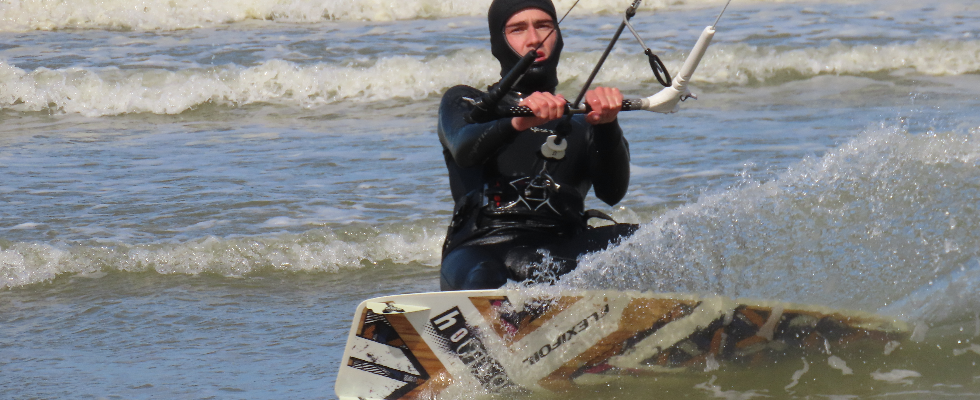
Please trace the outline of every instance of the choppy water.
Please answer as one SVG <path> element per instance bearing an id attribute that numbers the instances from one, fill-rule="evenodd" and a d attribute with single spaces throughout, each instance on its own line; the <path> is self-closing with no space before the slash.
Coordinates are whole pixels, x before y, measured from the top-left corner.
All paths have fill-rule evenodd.
<path id="1" fill-rule="evenodd" d="M 498 70 L 488 50 L 484 14 L 489 1 L 278 1 L 222 2 L 0 1 L 0 398 L 330 398 L 352 311 L 360 300 L 378 295 L 436 290 L 441 239 L 452 207 L 435 128 L 435 109 L 442 91 L 460 82 L 479 87 L 494 82 Z M 919 325 L 919 338 L 888 356 L 856 354 L 847 359 L 851 376 L 819 358 L 748 370 L 729 369 L 662 378 L 652 390 L 697 397 L 897 397 L 978 396 L 980 315 L 980 3 L 973 1 L 794 2 L 734 0 L 693 82 L 700 99 L 672 115 L 629 113 L 620 117 L 632 150 L 632 180 L 628 197 L 614 209 L 590 199 L 589 205 L 644 226 L 634 238 L 608 252 L 592 255 L 559 286 L 713 293 L 821 304 L 898 315 Z M 675 72 L 702 28 L 713 21 L 722 3 L 648 1 L 633 22 Z M 575 93 L 597 59 L 627 3 L 584 0 L 563 25 L 567 45 L 561 65 L 562 93 Z M 597 80 L 639 98 L 658 89 L 634 41 L 625 37 Z M 619 398 L 651 391 L 647 383 L 625 382 L 582 394 L 583 398 Z M 561 13 L 573 2 L 557 1 Z"/>

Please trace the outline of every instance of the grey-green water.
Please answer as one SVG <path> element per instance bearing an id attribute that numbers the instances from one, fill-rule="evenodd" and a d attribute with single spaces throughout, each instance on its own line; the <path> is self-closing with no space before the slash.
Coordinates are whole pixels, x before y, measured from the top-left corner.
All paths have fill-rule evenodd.
<path id="1" fill-rule="evenodd" d="M 367 1 L 255 3 L 249 10 L 232 3 L 147 5 L 142 13 L 109 1 L 100 6 L 68 0 L 68 9 L 21 2 L 0 3 L 0 398 L 330 398 L 353 308 L 363 299 L 379 295 L 436 290 L 441 239 L 452 207 L 434 121 L 440 93 L 454 84 L 488 85 L 498 73 L 486 43 L 485 21 L 468 3 L 403 1 L 382 6 Z M 699 292 L 813 303 L 897 315 L 929 330 L 889 355 L 866 353 L 840 354 L 853 374 L 830 367 L 827 355 L 808 355 L 747 369 L 730 366 L 582 390 L 580 398 L 678 397 L 922 398 L 978 396 L 975 340 L 980 308 L 980 75 L 979 6 L 972 1 L 780 2 L 735 0 L 693 82 L 700 99 L 686 102 L 678 114 L 627 113 L 620 118 L 631 147 L 632 182 L 626 200 L 612 209 L 591 198 L 588 205 L 644 227 L 627 245 L 589 258 L 562 283 L 575 287 Z M 714 20 L 721 3 L 649 4 L 634 22 L 674 72 L 703 27 Z M 584 1 L 563 26 L 566 42 L 559 92 L 575 93 L 618 21 L 603 2 Z M 598 81 L 621 88 L 631 97 L 647 96 L 658 88 L 635 43 L 624 38 Z"/>

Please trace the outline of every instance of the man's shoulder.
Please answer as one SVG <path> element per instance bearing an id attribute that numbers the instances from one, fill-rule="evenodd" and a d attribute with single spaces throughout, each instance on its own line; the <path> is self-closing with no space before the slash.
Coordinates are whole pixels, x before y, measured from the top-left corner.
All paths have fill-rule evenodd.
<path id="1" fill-rule="evenodd" d="M 443 100 L 452 99 L 457 99 L 463 97 L 467 97 L 477 99 L 483 92 L 473 87 L 466 85 L 458 85 L 448 89 L 443 96 Z"/>
<path id="2" fill-rule="evenodd" d="M 482 92 L 475 88 L 465 85 L 457 85 L 447 90 L 442 97 L 439 111 L 440 115 L 455 116 L 461 116 L 468 112 L 472 109 L 472 100 L 478 100 L 482 96 Z"/>

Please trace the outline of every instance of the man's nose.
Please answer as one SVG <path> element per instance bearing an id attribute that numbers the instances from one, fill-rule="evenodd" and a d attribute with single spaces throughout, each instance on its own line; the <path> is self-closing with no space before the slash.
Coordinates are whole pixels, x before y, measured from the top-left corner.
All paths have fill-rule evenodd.
<path id="1" fill-rule="evenodd" d="M 528 30 L 528 34 L 527 41 L 530 48 L 536 48 L 541 42 L 542 38 L 537 31 L 538 30 L 533 28 Z"/>

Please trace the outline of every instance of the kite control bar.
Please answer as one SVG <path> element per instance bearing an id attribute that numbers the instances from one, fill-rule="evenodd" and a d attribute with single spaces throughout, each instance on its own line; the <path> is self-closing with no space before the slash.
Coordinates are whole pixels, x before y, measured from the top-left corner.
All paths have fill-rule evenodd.
<path id="1" fill-rule="evenodd" d="M 498 110 L 498 114 L 505 117 L 525 117 L 534 116 L 532 110 L 526 106 L 513 106 Z M 621 111 L 636 111 L 644 109 L 642 103 L 644 99 L 623 99 Z M 588 104 L 584 104 L 574 109 L 569 101 L 566 105 L 565 114 L 584 114 L 591 112 L 591 108 Z"/>
<path id="2" fill-rule="evenodd" d="M 715 26 L 708 26 L 702 32 L 697 42 L 688 56 L 679 73 L 674 77 L 672 85 L 651 96 L 641 99 L 624 99 L 621 111 L 634 111 L 641 110 L 664 113 L 673 113 L 679 109 L 679 102 L 691 98 L 697 99 L 696 95 L 690 92 L 688 84 L 705 53 L 715 33 Z M 525 106 L 515 106 L 497 111 L 499 116 L 506 117 L 534 116 L 532 110 Z M 586 113 L 592 110 L 586 105 L 581 105 L 574 109 L 569 102 L 565 113 L 576 114 Z"/>

